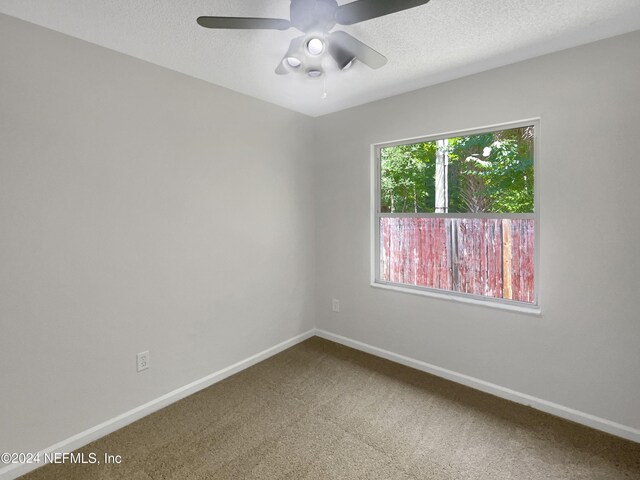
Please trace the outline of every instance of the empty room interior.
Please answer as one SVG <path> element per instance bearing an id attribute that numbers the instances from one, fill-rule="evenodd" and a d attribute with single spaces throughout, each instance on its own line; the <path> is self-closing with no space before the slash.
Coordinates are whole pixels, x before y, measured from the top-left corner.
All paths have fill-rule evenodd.
<path id="1" fill-rule="evenodd" d="M 640 5 L 639 1 L 441 0 L 96 1 L 0 0 L 0 480 L 382 479 L 435 480 L 640 479 L 640 177 Z"/>

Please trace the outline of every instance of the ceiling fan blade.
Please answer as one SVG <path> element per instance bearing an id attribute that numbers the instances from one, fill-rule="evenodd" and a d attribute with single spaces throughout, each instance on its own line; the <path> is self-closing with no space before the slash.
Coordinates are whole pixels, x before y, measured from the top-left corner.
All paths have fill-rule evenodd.
<path id="1" fill-rule="evenodd" d="M 284 66 L 284 58 L 278 65 L 275 70 L 275 73 L 279 75 L 284 75 L 290 73 L 288 69 Z"/>
<path id="2" fill-rule="evenodd" d="M 218 17 L 202 16 L 197 18 L 197 23 L 203 27 L 217 29 L 259 29 L 286 30 L 291 27 L 289 20 L 282 19 L 266 18 L 240 17 Z"/>
<path id="3" fill-rule="evenodd" d="M 301 36 L 295 38 L 291 40 L 290 45 L 285 55 L 275 70 L 275 74 L 282 75 L 290 73 L 290 70 L 284 65 L 286 58 L 293 56 L 300 55 L 302 46 L 305 36 Z"/>
<path id="4" fill-rule="evenodd" d="M 328 45 L 328 50 L 329 54 L 333 57 L 337 64 L 340 70 L 347 68 L 356 58 L 355 54 L 347 50 L 340 42 L 336 41 L 330 41 Z"/>
<path id="5" fill-rule="evenodd" d="M 354 58 L 374 69 L 382 68 L 387 62 L 387 58 L 372 48 L 345 32 L 341 31 L 337 31 L 330 34 L 329 48 L 329 52 L 338 63 L 341 69 L 345 67 Z M 351 55 L 350 59 L 347 57 Z"/>
<path id="6" fill-rule="evenodd" d="M 426 4 L 431 0 L 396 0 L 392 1 L 386 0 L 356 0 L 349 3 L 339 6 L 335 14 L 335 19 L 338 24 L 345 25 L 350 25 L 405 10 Z"/>

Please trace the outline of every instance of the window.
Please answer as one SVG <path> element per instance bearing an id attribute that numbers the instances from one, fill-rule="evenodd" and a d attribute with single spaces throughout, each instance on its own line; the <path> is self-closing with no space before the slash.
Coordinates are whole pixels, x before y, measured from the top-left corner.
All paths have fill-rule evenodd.
<path id="1" fill-rule="evenodd" d="M 535 282 L 537 233 L 537 218 L 534 180 L 537 121 L 530 121 L 498 127 L 429 137 L 409 142 L 375 145 L 375 209 L 374 284 L 424 292 L 439 293 L 516 306 L 532 307 L 537 305 Z"/>

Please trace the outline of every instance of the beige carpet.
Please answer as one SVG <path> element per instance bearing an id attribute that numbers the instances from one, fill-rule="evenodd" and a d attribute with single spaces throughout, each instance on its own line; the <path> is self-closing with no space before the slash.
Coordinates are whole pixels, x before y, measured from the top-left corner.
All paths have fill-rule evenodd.
<path id="1" fill-rule="evenodd" d="M 509 480 L 562 479 L 640 479 L 640 445 L 630 442 L 494 397 L 315 337 L 301 344 L 87 446 L 79 451 L 123 455 L 121 465 L 48 465 L 22 478 L 27 479 L 125 479 L 129 480 L 190 479 L 427 479 L 442 480 L 465 479 Z"/>

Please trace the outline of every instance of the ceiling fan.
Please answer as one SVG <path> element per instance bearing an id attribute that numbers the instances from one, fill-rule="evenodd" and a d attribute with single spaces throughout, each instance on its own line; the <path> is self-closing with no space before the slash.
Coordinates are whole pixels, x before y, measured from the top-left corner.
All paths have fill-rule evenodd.
<path id="1" fill-rule="evenodd" d="M 294 38 L 282 60 L 274 71 L 278 74 L 286 74 L 292 72 L 302 72 L 311 77 L 319 77 L 323 75 L 322 58 L 325 51 L 336 61 L 339 70 L 348 69 L 356 59 L 374 69 L 384 66 L 387 61 L 385 56 L 343 31 L 329 32 L 337 25 L 351 25 L 426 4 L 431 0 L 357 0 L 339 6 L 336 0 L 291 0 L 290 11 L 290 20 L 271 18 L 202 16 L 197 19 L 198 24 L 206 28 L 221 29 L 259 29 L 286 30 L 293 27 L 301 31 L 304 35 Z"/>

